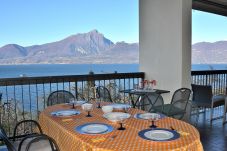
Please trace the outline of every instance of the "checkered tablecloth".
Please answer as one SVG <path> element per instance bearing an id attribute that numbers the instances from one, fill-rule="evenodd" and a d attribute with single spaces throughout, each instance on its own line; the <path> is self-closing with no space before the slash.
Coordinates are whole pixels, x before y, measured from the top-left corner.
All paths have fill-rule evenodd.
<path id="1" fill-rule="evenodd" d="M 169 150 L 178 151 L 203 151 L 202 145 L 200 141 L 200 136 L 198 131 L 191 125 L 185 122 L 171 118 L 167 117 L 157 121 L 156 124 L 159 128 L 165 128 L 170 129 L 171 126 L 175 128 L 181 135 L 180 138 L 173 141 L 163 142 L 157 142 L 153 141 L 145 140 L 138 136 L 138 132 L 144 129 L 147 129 L 151 123 L 148 121 L 139 119 L 135 119 L 133 116 L 125 121 L 126 130 L 122 131 L 116 130 L 119 126 L 118 124 L 110 122 L 102 117 L 103 113 L 101 109 L 95 108 L 91 113 L 93 117 L 86 117 L 86 112 L 82 111 L 80 107 L 76 108 L 81 111 L 81 114 L 73 116 L 67 117 L 57 117 L 51 116 L 51 112 L 58 110 L 65 109 L 70 109 L 71 106 L 63 104 L 47 107 L 39 116 L 39 122 L 45 134 L 50 136 L 55 139 L 61 151 L 152 151 L 165 151 Z M 109 124 L 114 127 L 114 131 L 107 134 L 92 135 L 88 135 L 80 134 L 75 131 L 75 127 L 89 122 L 99 122 Z M 129 113 L 133 115 L 137 113 L 143 113 L 143 111 L 136 109 L 130 109 Z"/>

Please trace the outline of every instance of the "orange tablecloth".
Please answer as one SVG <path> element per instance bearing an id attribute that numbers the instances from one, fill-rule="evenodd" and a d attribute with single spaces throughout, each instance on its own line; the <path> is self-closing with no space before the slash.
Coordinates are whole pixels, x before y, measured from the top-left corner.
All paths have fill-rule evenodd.
<path id="1" fill-rule="evenodd" d="M 148 121 L 139 119 L 131 118 L 126 120 L 125 124 L 126 130 L 120 131 L 115 129 L 120 126 L 107 120 L 102 117 L 103 113 L 101 109 L 94 109 L 91 113 L 93 117 L 89 118 L 85 117 L 86 113 L 82 111 L 80 107 L 77 109 L 81 111 L 81 114 L 69 117 L 54 117 L 49 114 L 52 112 L 61 109 L 68 109 L 72 108 L 68 105 L 62 104 L 61 105 L 57 105 L 46 108 L 40 115 L 39 122 L 45 134 L 49 135 L 55 139 L 59 146 L 61 151 L 108 151 L 112 150 L 117 151 L 135 151 L 133 150 L 142 151 L 164 151 L 168 150 L 181 151 L 203 151 L 202 145 L 200 141 L 200 136 L 198 132 L 194 127 L 189 124 L 182 121 L 167 117 L 160 120 L 155 123 L 160 128 L 170 128 L 170 126 L 174 127 L 182 136 L 178 139 L 173 141 L 165 142 L 156 142 L 142 139 L 138 136 L 138 132 L 144 129 L 147 129 L 150 124 Z M 92 136 L 88 135 L 80 134 L 75 131 L 75 127 L 82 124 L 88 123 L 89 122 L 99 122 L 106 123 L 111 125 L 115 128 L 113 132 L 107 134 Z M 136 109 L 132 109 L 128 112 L 133 115 L 136 113 L 142 113 L 143 111 Z M 116 136 L 113 138 L 110 136 Z"/>

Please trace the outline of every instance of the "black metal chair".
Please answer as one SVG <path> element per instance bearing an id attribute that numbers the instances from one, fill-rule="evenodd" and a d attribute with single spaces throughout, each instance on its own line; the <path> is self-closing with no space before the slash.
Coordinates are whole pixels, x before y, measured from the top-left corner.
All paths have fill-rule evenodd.
<path id="1" fill-rule="evenodd" d="M 69 103 L 70 99 L 75 99 L 75 97 L 71 92 L 63 90 L 57 90 L 59 91 L 55 91 L 51 93 L 48 97 L 47 102 L 47 106 L 49 106 L 57 104 L 65 103 Z"/>
<path id="2" fill-rule="evenodd" d="M 18 122 L 15 127 L 14 130 L 13 137 L 13 141 L 16 141 L 16 138 L 22 138 L 28 135 L 38 134 L 42 134 L 43 133 L 41 127 L 37 121 L 33 120 L 25 120 Z"/>
<path id="3" fill-rule="evenodd" d="M 34 151 L 38 149 L 44 151 L 60 151 L 60 150 L 55 140 L 52 138 L 44 134 L 39 134 L 41 135 L 38 135 L 33 139 L 30 141 L 26 147 L 25 151 Z"/>
<path id="4" fill-rule="evenodd" d="M 148 93 L 141 98 L 139 102 L 138 100 L 136 104 L 135 103 L 136 107 L 143 109 L 141 110 L 144 110 L 150 112 L 161 112 L 163 110 L 164 100 L 163 102 L 163 97 L 161 95 L 154 92 L 155 93 Z"/>
<path id="5" fill-rule="evenodd" d="M 190 93 L 191 95 L 191 90 L 187 88 L 179 88 L 181 89 L 177 89 L 174 93 L 172 97 L 171 102 L 170 104 L 164 104 L 164 106 L 162 112 L 164 114 L 171 117 L 179 119 L 182 119 L 186 113 L 187 106 L 189 101 Z"/>
<path id="6" fill-rule="evenodd" d="M 96 97 L 101 100 L 105 102 L 113 102 L 113 100 L 112 99 L 109 91 L 106 87 L 102 86 L 98 86 L 96 89 Z"/>
<path id="7" fill-rule="evenodd" d="M 0 139 L 2 139 L 6 146 L 8 151 L 17 151 L 15 146 L 13 144 L 9 139 L 6 134 L 5 130 L 0 126 Z"/>
<path id="8" fill-rule="evenodd" d="M 206 112 L 206 108 L 209 108 L 210 110 L 210 123 L 212 126 L 212 121 L 217 119 L 222 118 L 222 116 L 214 118 L 213 117 L 213 109 L 220 106 L 225 105 L 225 100 L 226 96 L 224 95 L 215 95 L 213 96 L 212 90 L 212 86 L 202 85 L 198 85 L 192 84 L 192 86 L 191 84 L 193 93 L 192 102 L 192 106 L 197 109 L 196 124 L 197 126 L 199 115 L 199 110 L 202 108 L 204 108 Z M 225 114 L 225 110 L 224 113 L 222 114 Z"/>

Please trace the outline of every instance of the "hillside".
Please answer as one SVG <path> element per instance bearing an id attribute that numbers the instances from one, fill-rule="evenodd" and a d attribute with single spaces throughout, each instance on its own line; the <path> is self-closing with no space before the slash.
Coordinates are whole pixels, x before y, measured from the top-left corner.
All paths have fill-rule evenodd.
<path id="1" fill-rule="evenodd" d="M 20 46 L 15 44 L 11 44 L 4 46 L 0 48 L 0 64 L 11 64 L 32 63 L 138 63 L 138 43 L 131 43 L 133 44 L 122 42 L 118 42 L 115 44 L 110 40 L 106 38 L 100 33 L 96 29 L 87 33 L 73 35 L 59 41 L 45 44 L 41 45 L 35 45 L 27 47 Z"/>

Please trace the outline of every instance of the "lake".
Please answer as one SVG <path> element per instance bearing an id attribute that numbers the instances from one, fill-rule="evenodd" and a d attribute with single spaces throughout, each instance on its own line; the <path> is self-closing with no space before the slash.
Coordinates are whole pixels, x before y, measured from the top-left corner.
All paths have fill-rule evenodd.
<path id="1" fill-rule="evenodd" d="M 95 73 L 112 73 L 116 71 L 119 73 L 124 72 L 138 72 L 139 70 L 139 64 L 29 64 L 27 65 L 0 65 L 0 78 L 4 78 L 19 77 L 22 75 L 29 76 L 44 76 L 65 75 L 72 75 L 83 74 L 87 74 L 90 72 L 88 71 L 93 71 Z M 227 70 L 227 64 L 193 64 L 192 66 L 192 70 Z"/>

